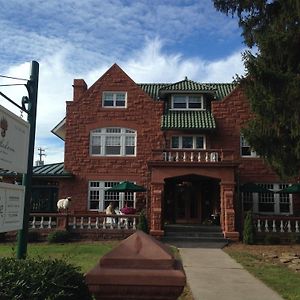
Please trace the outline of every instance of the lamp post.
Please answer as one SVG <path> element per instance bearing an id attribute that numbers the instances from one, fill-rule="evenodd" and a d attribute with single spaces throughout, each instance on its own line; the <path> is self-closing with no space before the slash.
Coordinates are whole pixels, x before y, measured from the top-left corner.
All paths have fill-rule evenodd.
<path id="1" fill-rule="evenodd" d="M 26 258 L 27 251 L 28 233 L 28 228 L 30 209 L 31 192 L 32 180 L 33 169 L 34 147 L 36 127 L 37 96 L 38 92 L 38 88 L 39 66 L 38 62 L 32 60 L 31 65 L 30 78 L 26 85 L 28 92 L 28 97 L 23 97 L 22 102 L 23 108 L 27 102 L 28 106 L 28 115 L 27 120 L 30 124 L 29 143 L 28 156 L 27 173 L 23 175 L 22 185 L 25 185 L 24 213 L 23 218 L 23 225 L 22 229 L 18 231 L 17 258 L 22 259 Z"/>

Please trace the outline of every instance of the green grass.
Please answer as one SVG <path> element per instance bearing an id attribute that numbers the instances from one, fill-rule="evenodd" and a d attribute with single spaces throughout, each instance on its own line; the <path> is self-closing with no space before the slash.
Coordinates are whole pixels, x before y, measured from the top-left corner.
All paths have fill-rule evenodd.
<path id="1" fill-rule="evenodd" d="M 93 267 L 98 262 L 100 258 L 108 252 L 119 243 L 115 241 L 107 242 L 108 241 L 103 242 L 99 241 L 100 242 L 80 243 L 52 244 L 42 243 L 32 243 L 28 244 L 28 257 L 34 258 L 38 257 L 45 258 L 56 258 L 63 259 L 72 264 L 76 266 L 80 267 L 82 272 L 85 273 Z M 0 257 L 15 257 L 17 248 L 16 249 L 16 244 L 10 244 L 6 243 L 4 244 L 0 244 Z"/>
<path id="2" fill-rule="evenodd" d="M 265 283 L 271 288 L 279 293 L 284 299 L 293 300 L 300 300 L 300 274 L 278 263 L 274 263 L 264 260 L 264 258 L 247 252 L 231 250 L 229 249 L 225 251 L 246 269 L 256 277 L 261 280 Z"/>

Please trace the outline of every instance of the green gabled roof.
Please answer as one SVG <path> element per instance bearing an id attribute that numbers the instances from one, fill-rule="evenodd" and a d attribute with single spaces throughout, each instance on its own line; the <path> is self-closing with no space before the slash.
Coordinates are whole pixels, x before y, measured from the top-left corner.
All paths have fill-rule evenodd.
<path id="1" fill-rule="evenodd" d="M 169 113 L 162 116 L 161 123 L 161 128 L 166 130 L 171 129 L 197 129 L 210 130 L 216 128 L 216 123 L 212 114 L 208 111 L 170 111 Z"/>
<path id="2" fill-rule="evenodd" d="M 215 89 L 211 86 L 206 84 L 203 84 L 190 80 L 187 79 L 180 81 L 176 83 L 167 85 L 161 88 L 160 89 L 161 93 L 163 91 L 169 91 L 188 92 L 211 92 L 213 93 Z"/>
<path id="3" fill-rule="evenodd" d="M 237 85 L 233 83 L 199 83 L 189 80 L 185 80 L 174 84 L 168 83 L 144 83 L 138 84 L 141 88 L 155 100 L 159 98 L 161 91 L 176 91 L 189 92 L 189 91 L 193 92 L 197 91 L 201 92 L 210 92 L 214 95 L 216 100 L 220 100 L 226 97 Z M 186 88 L 190 86 L 190 90 Z"/>
<path id="4" fill-rule="evenodd" d="M 138 84 L 142 89 L 154 99 L 156 100 L 158 97 L 159 92 L 160 88 L 162 88 L 167 85 L 169 84 L 167 83 L 140 83 L 142 84 Z"/>

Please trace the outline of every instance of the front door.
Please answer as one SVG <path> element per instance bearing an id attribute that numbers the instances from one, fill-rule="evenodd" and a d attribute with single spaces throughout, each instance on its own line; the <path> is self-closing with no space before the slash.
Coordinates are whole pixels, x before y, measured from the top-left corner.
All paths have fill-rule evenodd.
<path id="1" fill-rule="evenodd" d="M 176 223 L 202 223 L 201 216 L 201 194 L 195 187 L 195 186 L 190 183 L 186 183 L 179 186 L 177 186 L 178 191 L 175 198 L 175 213 Z"/>

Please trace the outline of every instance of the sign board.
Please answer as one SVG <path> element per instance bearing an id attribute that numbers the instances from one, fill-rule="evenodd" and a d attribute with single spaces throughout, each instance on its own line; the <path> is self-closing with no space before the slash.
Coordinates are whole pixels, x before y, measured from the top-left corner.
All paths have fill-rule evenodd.
<path id="1" fill-rule="evenodd" d="M 8 110 L 0 105 L 0 169 L 15 171 L 19 173 L 26 173 L 27 171 L 28 152 L 29 138 L 29 131 L 30 127 L 29 123 L 25 121 Z"/>
<path id="2" fill-rule="evenodd" d="M 24 198 L 25 194 L 25 187 L 23 186 L 12 184 L 0 183 L 0 233 L 22 229 L 23 225 Z"/>

